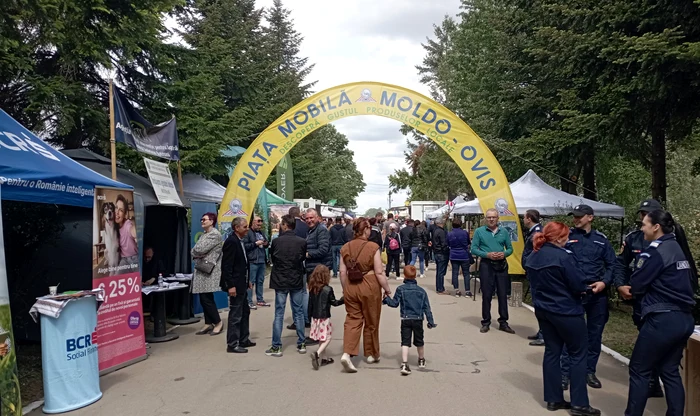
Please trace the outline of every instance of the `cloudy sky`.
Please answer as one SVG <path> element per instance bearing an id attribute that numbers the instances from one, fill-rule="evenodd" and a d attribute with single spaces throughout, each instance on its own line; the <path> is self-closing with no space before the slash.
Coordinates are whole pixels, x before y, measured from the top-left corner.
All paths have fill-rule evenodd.
<path id="1" fill-rule="evenodd" d="M 283 0 L 284 7 L 291 11 L 296 30 L 304 36 L 300 54 L 316 65 L 308 80 L 318 82 L 314 88 L 315 92 L 346 83 L 360 81 L 373 81 L 391 83 L 429 95 L 428 88 L 420 83 L 415 66 L 421 63 L 425 53 L 420 44 L 433 35 L 433 24 L 439 24 L 445 15 L 455 16 L 459 11 L 460 0 L 357 0 L 339 3 L 331 7 L 329 1 L 309 0 Z M 373 207 L 388 207 L 388 174 L 405 166 L 403 153 L 406 148 L 405 137 L 398 131 L 401 123 L 381 117 L 362 116 L 343 119 L 333 124 L 349 138 L 349 145 L 355 154 L 354 159 L 367 184 L 366 191 L 359 196 L 357 212 L 362 213 Z M 392 195 L 392 206 L 403 205 L 407 194 Z M 256 0 L 260 7 L 272 6 L 273 0 Z"/>

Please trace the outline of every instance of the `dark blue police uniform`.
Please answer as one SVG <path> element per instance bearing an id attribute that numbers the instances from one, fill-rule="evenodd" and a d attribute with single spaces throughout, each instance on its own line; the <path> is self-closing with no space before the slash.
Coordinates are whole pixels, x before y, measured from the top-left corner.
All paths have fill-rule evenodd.
<path id="1" fill-rule="evenodd" d="M 644 233 L 640 230 L 635 230 L 627 235 L 624 240 L 622 251 L 617 257 L 617 266 L 614 277 L 614 286 L 618 287 L 630 285 L 630 278 L 634 269 L 638 256 L 649 246 L 650 242 L 644 239 Z M 633 305 L 633 321 L 637 328 L 641 327 L 641 298 L 634 298 L 632 303 Z"/>
<path id="2" fill-rule="evenodd" d="M 561 379 L 560 357 L 565 344 L 568 348 L 571 374 L 571 406 L 589 407 L 586 380 L 587 365 L 586 360 L 588 348 L 586 324 L 584 317 L 584 308 L 582 304 L 582 295 L 586 290 L 585 277 L 578 267 L 574 255 L 569 251 L 546 242 L 538 252 L 534 252 L 528 257 L 525 267 L 534 294 L 533 300 L 535 307 L 535 313 L 544 336 L 545 348 L 543 364 L 544 398 L 547 403 L 560 403 L 564 401 Z"/>
<path id="3" fill-rule="evenodd" d="M 587 370 L 589 375 L 595 375 L 598 360 L 601 352 L 602 334 L 609 317 L 607 289 L 612 282 L 616 259 L 614 251 L 607 237 L 601 232 L 593 230 L 587 234 L 584 229 L 571 228 L 568 242 L 566 248 L 573 253 L 578 266 L 585 277 L 584 282 L 588 285 L 601 281 L 606 284 L 606 289 L 596 294 L 587 295 L 584 299 L 583 306 L 585 310 L 588 338 Z M 562 355 L 562 376 L 568 377 L 569 373 L 570 361 L 566 347 Z"/>
<path id="4" fill-rule="evenodd" d="M 643 416 L 648 394 L 648 388 L 654 366 L 658 368 L 666 392 L 667 416 L 682 416 L 684 412 L 685 396 L 679 370 L 683 351 L 694 328 L 694 321 L 691 311 L 694 304 L 692 279 L 697 279 L 674 234 L 665 234 L 661 238 L 650 243 L 649 247 L 639 256 L 631 281 L 633 295 L 641 298 L 641 329 L 633 351 L 629 366 L 629 394 L 625 416 Z"/>
<path id="5" fill-rule="evenodd" d="M 542 232 L 542 228 L 541 224 L 537 223 L 529 230 L 525 239 L 524 249 L 522 254 L 521 261 L 521 265 L 526 271 L 526 278 L 529 279 L 527 275 L 527 271 L 525 268 L 527 258 L 532 254 L 533 250 L 533 238 L 536 233 Z M 538 340 L 536 339 L 542 340 L 542 332 L 540 327 L 535 337 L 528 337 L 529 339 Z M 535 294 L 531 284 L 530 289 L 531 297 L 534 299 Z"/>

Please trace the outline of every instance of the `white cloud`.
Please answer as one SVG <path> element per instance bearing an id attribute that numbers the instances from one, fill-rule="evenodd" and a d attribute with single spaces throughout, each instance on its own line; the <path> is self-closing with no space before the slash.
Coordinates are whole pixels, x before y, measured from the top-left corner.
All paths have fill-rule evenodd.
<path id="1" fill-rule="evenodd" d="M 440 24 L 445 15 L 455 16 L 459 11 L 460 0 L 434 0 L 427 2 L 423 0 L 355 0 L 333 8 L 328 1 L 308 0 L 283 0 L 284 7 L 289 9 L 296 29 L 304 38 L 300 53 L 316 66 L 307 80 L 318 82 L 314 88 L 316 92 L 345 83 L 361 81 L 373 81 L 394 84 L 428 95 L 428 88 L 420 82 L 415 66 L 422 63 L 424 51 L 420 43 L 433 36 L 433 24 Z M 338 130 L 347 136 L 355 154 L 354 159 L 368 186 L 358 198 L 358 212 L 363 213 L 367 208 L 388 206 L 388 175 L 405 167 L 406 138 L 399 132 L 400 122 L 367 116 L 344 119 L 334 123 Z M 403 205 L 407 194 L 402 193 L 392 196 L 392 206 Z M 270 7 L 273 0 L 257 0 L 258 7 Z"/>

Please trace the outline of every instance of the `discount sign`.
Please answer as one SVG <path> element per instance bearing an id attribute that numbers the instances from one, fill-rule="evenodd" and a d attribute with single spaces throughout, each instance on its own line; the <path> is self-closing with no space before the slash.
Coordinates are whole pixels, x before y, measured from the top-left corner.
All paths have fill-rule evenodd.
<path id="1" fill-rule="evenodd" d="M 100 281 L 98 288 L 105 290 L 105 304 L 110 303 L 110 299 L 114 299 L 125 296 L 127 294 L 140 293 L 139 277 L 120 277 L 120 278 L 112 280 L 107 283 Z"/>

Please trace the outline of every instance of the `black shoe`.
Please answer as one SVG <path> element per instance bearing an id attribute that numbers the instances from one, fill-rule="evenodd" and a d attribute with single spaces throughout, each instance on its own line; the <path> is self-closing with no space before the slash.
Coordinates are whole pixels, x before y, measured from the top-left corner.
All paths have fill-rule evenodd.
<path id="1" fill-rule="evenodd" d="M 547 405 L 547 410 L 551 411 L 555 411 L 563 409 L 571 409 L 571 403 L 569 402 L 564 401 L 562 402 L 548 402 Z"/>
<path id="2" fill-rule="evenodd" d="M 530 340 L 537 340 L 541 337 L 539 337 L 539 332 L 534 335 L 528 336 L 527 339 Z"/>
<path id="3" fill-rule="evenodd" d="M 287 329 L 290 330 L 296 330 L 297 328 L 295 324 L 296 323 L 292 323 L 292 324 L 287 326 Z"/>
<path id="4" fill-rule="evenodd" d="M 569 377 L 565 376 L 562 376 L 561 382 L 562 390 L 566 391 L 567 390 L 569 389 L 570 380 Z"/>
<path id="5" fill-rule="evenodd" d="M 594 375 L 596 374 L 588 374 L 586 378 L 587 383 L 589 387 L 593 388 L 598 389 L 602 388 L 602 384 L 599 379 Z"/>
<path id="6" fill-rule="evenodd" d="M 515 334 L 515 331 L 507 324 L 501 324 L 498 329 L 501 331 L 511 334 Z"/>
<path id="7" fill-rule="evenodd" d="M 247 353 L 248 351 L 248 350 L 239 346 L 237 346 L 233 348 L 229 347 L 227 347 L 227 353 Z"/>
<path id="8" fill-rule="evenodd" d="M 242 343 L 241 346 L 242 348 L 246 348 L 255 347 L 257 345 L 256 343 L 249 340 L 245 343 Z"/>
<path id="9" fill-rule="evenodd" d="M 574 416 L 597 416 L 601 415 L 601 411 L 590 406 L 583 407 L 581 406 L 572 406 L 571 409 L 571 415 Z"/>
<path id="10" fill-rule="evenodd" d="M 318 345 L 319 343 L 319 341 L 311 339 L 312 338 L 307 337 L 305 340 L 305 344 L 308 346 Z"/>
<path id="11" fill-rule="evenodd" d="M 483 325 L 480 330 L 481 333 L 485 333 L 489 331 L 490 330 L 490 326 L 488 325 Z"/>
<path id="12" fill-rule="evenodd" d="M 532 341 L 528 344 L 531 346 L 544 346 L 545 344 L 544 340 L 542 339 L 539 339 Z"/>
<path id="13" fill-rule="evenodd" d="M 648 397 L 651 398 L 662 398 L 664 397 L 664 393 L 662 388 L 658 380 L 650 382 L 649 386 L 649 390 Z"/>

